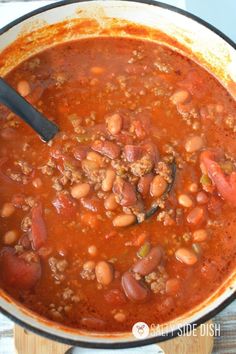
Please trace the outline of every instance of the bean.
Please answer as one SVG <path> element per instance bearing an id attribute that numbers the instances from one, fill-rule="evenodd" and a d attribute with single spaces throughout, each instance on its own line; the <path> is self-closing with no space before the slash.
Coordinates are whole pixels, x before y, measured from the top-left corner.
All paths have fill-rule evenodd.
<path id="1" fill-rule="evenodd" d="M 97 252 L 97 247 L 94 245 L 90 245 L 88 248 L 88 252 L 90 255 L 91 256 L 96 256 L 98 251 Z"/>
<path id="2" fill-rule="evenodd" d="M 97 162 L 93 161 L 91 161 L 86 159 L 81 161 L 82 170 L 88 175 L 92 174 L 95 170 L 99 169 L 99 166 Z"/>
<path id="3" fill-rule="evenodd" d="M 116 113 L 112 115 L 107 117 L 106 119 L 106 123 L 107 129 L 110 134 L 115 135 L 119 134 L 122 128 L 122 117 L 117 113 Z"/>
<path id="4" fill-rule="evenodd" d="M 190 95 L 188 91 L 186 90 L 179 90 L 177 91 L 173 94 L 172 95 L 170 98 L 170 99 L 175 105 L 187 103 L 186 102 L 190 99 Z"/>
<path id="5" fill-rule="evenodd" d="M 1 217 L 6 218 L 6 217 L 10 217 L 15 211 L 15 208 L 13 204 L 9 202 L 5 203 L 4 203 L 1 210 Z"/>
<path id="6" fill-rule="evenodd" d="M 130 300 L 134 302 L 145 302 L 148 298 L 149 292 L 147 288 L 140 282 L 135 279 L 131 272 L 125 272 L 122 277 L 122 286 L 126 296 Z"/>
<path id="7" fill-rule="evenodd" d="M 166 293 L 172 295 L 176 294 L 176 292 L 177 294 L 180 288 L 180 281 L 178 279 L 174 278 L 171 278 L 167 280 L 166 285 Z"/>
<path id="8" fill-rule="evenodd" d="M 98 330 L 104 328 L 104 327 L 106 324 L 107 323 L 103 320 L 98 318 L 92 317 L 83 317 L 81 320 L 81 325 L 89 329 L 91 329 Z"/>
<path id="9" fill-rule="evenodd" d="M 189 214 L 187 216 L 187 221 L 191 224 L 195 225 L 200 224 L 205 220 L 205 212 L 203 208 L 199 207 L 195 207 L 195 208 L 191 210 Z"/>
<path id="10" fill-rule="evenodd" d="M 93 74 L 98 75 L 102 74 L 105 70 L 104 67 L 94 66 L 92 68 L 91 66 L 90 72 Z"/>
<path id="11" fill-rule="evenodd" d="M 150 188 L 150 192 L 151 196 L 159 198 L 157 197 L 159 197 L 164 193 L 167 187 L 167 183 L 165 179 L 161 176 L 160 175 L 156 175 L 152 181 L 151 184 Z"/>
<path id="12" fill-rule="evenodd" d="M 73 198 L 78 199 L 82 198 L 87 196 L 90 191 L 90 185 L 87 183 L 79 183 L 75 185 L 71 188 L 71 194 Z"/>
<path id="13" fill-rule="evenodd" d="M 202 191 L 198 193 L 196 197 L 197 202 L 200 204 L 205 204 L 207 203 L 209 199 L 206 193 Z"/>
<path id="14" fill-rule="evenodd" d="M 149 174 L 147 174 L 141 177 L 139 180 L 137 188 L 139 192 L 144 198 L 147 195 L 150 189 L 150 186 L 153 179 L 153 174 L 151 173 Z"/>
<path id="15" fill-rule="evenodd" d="M 83 269 L 88 271 L 92 271 L 94 270 L 96 265 L 94 261 L 88 261 L 83 264 Z"/>
<path id="16" fill-rule="evenodd" d="M 193 205 L 193 201 L 192 200 L 189 196 L 185 194 L 181 194 L 180 196 L 179 194 L 178 200 L 179 204 L 186 208 L 188 208 L 192 206 Z"/>
<path id="17" fill-rule="evenodd" d="M 130 214 L 119 214 L 121 215 L 117 215 L 113 220 L 113 226 L 118 227 L 124 227 L 128 226 L 132 224 L 136 221 L 136 217 L 134 215 Z"/>
<path id="18" fill-rule="evenodd" d="M 100 168 L 103 164 L 103 158 L 100 154 L 93 151 L 89 151 L 87 154 L 87 160 L 95 162 Z"/>
<path id="19" fill-rule="evenodd" d="M 22 80 L 18 82 L 17 86 L 17 90 L 21 96 L 25 97 L 25 96 L 29 95 L 31 91 L 29 83 L 25 80 Z"/>
<path id="20" fill-rule="evenodd" d="M 185 144 L 185 150 L 190 153 L 195 152 L 199 150 L 204 147 L 204 142 L 202 138 L 203 137 L 197 136 L 193 136 L 188 138 Z"/>
<path id="21" fill-rule="evenodd" d="M 32 185 L 36 188 L 38 189 L 39 188 L 42 186 L 42 180 L 38 177 L 36 178 L 32 181 Z"/>
<path id="22" fill-rule="evenodd" d="M 120 312 L 119 312 L 114 315 L 114 319 L 118 322 L 124 322 L 126 319 L 126 315 L 124 313 Z"/>
<path id="23" fill-rule="evenodd" d="M 106 192 L 110 191 L 112 189 L 114 180 L 115 180 L 116 175 L 115 171 L 111 169 L 107 169 L 105 173 L 105 177 L 102 182 L 102 190 Z"/>
<path id="24" fill-rule="evenodd" d="M 193 232 L 193 240 L 196 242 L 202 242 L 206 240 L 208 236 L 207 231 L 204 229 L 200 229 Z"/>
<path id="25" fill-rule="evenodd" d="M 160 247 L 153 247 L 146 257 L 143 258 L 136 262 L 132 268 L 132 270 L 136 273 L 138 273 L 143 276 L 150 274 L 159 264 L 162 258 L 162 251 Z"/>
<path id="26" fill-rule="evenodd" d="M 116 196 L 116 199 L 119 204 L 123 206 L 127 206 L 127 207 L 135 205 L 137 201 L 137 198 L 135 188 L 132 184 L 126 181 L 120 177 L 117 177 L 113 185 L 113 192 Z"/>
<path id="27" fill-rule="evenodd" d="M 3 239 L 3 243 L 7 245 L 11 245 L 15 243 L 17 241 L 18 237 L 17 231 L 13 230 L 9 230 L 11 231 L 8 231 L 4 234 Z"/>
<path id="28" fill-rule="evenodd" d="M 183 263 L 187 265 L 194 265 L 197 261 L 198 260 L 196 254 L 192 251 L 186 248 L 179 248 L 175 253 L 176 259 Z"/>
<path id="29" fill-rule="evenodd" d="M 138 146 L 134 145 L 126 145 L 124 148 L 124 153 L 125 157 L 128 162 L 133 162 L 140 159 L 141 158 L 144 151 L 143 147 Z"/>
<path id="30" fill-rule="evenodd" d="M 111 159 L 115 159 L 119 158 L 121 151 L 120 147 L 116 144 L 112 142 L 108 141 L 105 141 L 97 140 L 93 142 L 92 147 L 93 150 L 98 152 L 106 156 Z"/>
<path id="31" fill-rule="evenodd" d="M 103 285 L 108 285 L 112 282 L 114 273 L 113 270 L 112 265 L 109 263 L 105 261 L 101 261 L 99 262 L 98 262 L 95 268 L 96 280 L 97 278 L 98 283 L 102 284 Z"/>
<path id="32" fill-rule="evenodd" d="M 106 210 L 111 210 L 109 211 L 115 210 L 118 206 L 117 202 L 116 201 L 115 195 L 113 193 L 111 194 L 106 198 L 104 202 L 104 206 Z"/>
<path id="33" fill-rule="evenodd" d="M 189 191 L 192 193 L 196 193 L 198 191 L 198 187 L 197 183 L 191 183 L 189 186 Z"/>

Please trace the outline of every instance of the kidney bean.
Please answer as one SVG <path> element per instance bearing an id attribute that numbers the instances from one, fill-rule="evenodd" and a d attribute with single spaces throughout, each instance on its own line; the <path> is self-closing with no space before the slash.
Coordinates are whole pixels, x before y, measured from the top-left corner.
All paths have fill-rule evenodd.
<path id="1" fill-rule="evenodd" d="M 193 201 L 192 200 L 189 196 L 185 194 L 181 194 L 180 196 L 179 194 L 178 200 L 179 204 L 186 208 L 188 208 L 192 206 L 193 205 Z"/>
<path id="2" fill-rule="evenodd" d="M 116 175 L 115 171 L 111 169 L 107 169 L 105 173 L 105 177 L 102 182 L 102 190 L 106 192 L 110 191 L 112 189 L 114 180 L 115 180 Z"/>
<path id="3" fill-rule="evenodd" d="M 179 248 L 175 253 L 176 259 L 183 263 L 187 265 L 194 265 L 197 261 L 198 260 L 196 254 L 192 251 L 186 248 Z"/>
<path id="4" fill-rule="evenodd" d="M 113 159 L 119 158 L 121 150 L 119 146 L 113 142 L 97 140 L 93 142 L 92 147 L 93 150 L 98 152 L 103 155 L 107 156 L 108 158 Z"/>
<path id="5" fill-rule="evenodd" d="M 132 184 L 124 180 L 120 177 L 117 177 L 113 185 L 113 192 L 116 196 L 116 199 L 119 204 L 123 206 L 132 206 L 137 202 L 137 198 L 135 188 Z"/>
<path id="6" fill-rule="evenodd" d="M 150 186 L 150 192 L 151 196 L 155 197 L 159 198 L 158 197 L 162 196 L 166 189 L 168 184 L 167 183 L 165 179 L 161 176 L 160 175 L 156 175 L 153 179 Z"/>
<path id="7" fill-rule="evenodd" d="M 106 118 L 106 124 L 108 132 L 112 135 L 116 135 L 119 134 L 122 128 L 122 117 L 117 113 L 111 115 Z"/>
<path id="8" fill-rule="evenodd" d="M 200 229 L 193 232 L 193 240 L 196 242 L 202 242 L 206 240 L 208 236 L 207 231 L 204 229 Z"/>
<path id="9" fill-rule="evenodd" d="M 132 224 L 136 221 L 136 217 L 134 215 L 130 214 L 119 214 L 121 215 L 117 215 L 113 220 L 113 226 L 118 227 L 124 227 L 128 226 Z"/>
<path id="10" fill-rule="evenodd" d="M 134 302 L 144 302 L 148 299 L 149 291 L 141 282 L 136 280 L 132 274 L 131 272 L 125 272 L 122 277 L 122 286 L 126 296 L 130 300 Z"/>
<path id="11" fill-rule="evenodd" d="M 150 173 L 145 175 L 141 177 L 140 177 L 137 188 L 140 194 L 144 197 L 149 193 L 151 183 L 154 177 L 152 173 Z"/>
<path id="12" fill-rule="evenodd" d="M 180 281 L 177 279 L 175 278 L 171 278 L 167 280 L 166 285 L 166 293 L 171 295 L 175 295 L 180 289 Z"/>
<path id="13" fill-rule="evenodd" d="M 1 210 L 1 217 L 6 218 L 6 217 L 10 217 L 15 211 L 15 208 L 13 204 L 9 202 L 5 203 L 4 203 Z"/>
<path id="14" fill-rule="evenodd" d="M 146 257 L 143 258 L 136 262 L 132 268 L 133 271 L 143 276 L 147 275 L 153 271 L 159 265 L 162 258 L 162 251 L 160 247 L 153 247 Z"/>
<path id="15" fill-rule="evenodd" d="M 100 206 L 101 206 L 101 201 L 98 197 L 94 196 L 87 196 L 89 197 L 84 197 L 80 199 L 81 205 L 88 210 L 93 211 L 91 212 L 96 212 L 98 211 Z"/>
<path id="16" fill-rule="evenodd" d="M 133 162 L 139 160 L 141 158 L 144 151 L 144 149 L 142 147 L 133 145 L 126 145 L 124 148 L 124 154 L 127 161 L 132 163 Z"/>
<path id="17" fill-rule="evenodd" d="M 195 152 L 203 148 L 204 144 L 204 142 L 201 136 L 192 136 L 188 138 L 185 144 L 185 150 L 190 153 Z"/>
<path id="18" fill-rule="evenodd" d="M 115 210 L 118 206 L 117 202 L 116 201 L 115 195 L 113 193 L 111 194 L 106 198 L 104 202 L 104 206 L 106 210 L 111 210 L 109 211 Z"/>
<path id="19" fill-rule="evenodd" d="M 18 82 L 17 86 L 17 90 L 21 96 L 25 97 L 25 96 L 29 95 L 31 91 L 29 83 L 25 80 L 22 80 Z"/>
<path id="20" fill-rule="evenodd" d="M 82 326 L 87 328 L 89 329 L 98 330 L 104 328 L 104 327 L 106 323 L 104 320 L 94 317 L 83 317 L 80 322 Z"/>
<path id="21" fill-rule="evenodd" d="M 190 95 L 188 91 L 181 89 L 183 90 L 179 90 L 172 94 L 172 97 L 171 95 L 170 99 L 175 105 L 187 103 L 186 102 L 190 99 Z"/>
<path id="22" fill-rule="evenodd" d="M 150 156 L 153 163 L 155 166 L 158 163 L 159 159 L 159 153 L 157 147 L 154 143 L 148 142 L 150 143 L 146 143 L 143 145 L 142 146 L 147 154 Z"/>
<path id="23" fill-rule="evenodd" d="M 79 146 L 75 148 L 74 151 L 74 155 L 75 159 L 79 160 L 80 161 L 85 159 L 87 155 L 88 149 L 88 147 L 86 146 Z"/>
<path id="24" fill-rule="evenodd" d="M 102 284 L 103 285 L 107 285 L 111 283 L 113 279 L 114 274 L 113 269 L 111 264 L 105 261 L 101 261 L 99 262 L 98 262 L 95 268 L 96 280 L 97 278 L 98 283 Z"/>
<path id="25" fill-rule="evenodd" d="M 87 183 L 79 183 L 75 185 L 71 188 L 71 196 L 76 199 L 79 199 L 87 196 L 90 191 L 90 185 Z"/>
<path id="26" fill-rule="evenodd" d="M 201 207 L 195 207 L 195 208 L 191 210 L 189 214 L 187 216 L 187 220 L 190 224 L 197 225 L 203 223 L 203 222 L 205 219 L 205 210 Z"/>

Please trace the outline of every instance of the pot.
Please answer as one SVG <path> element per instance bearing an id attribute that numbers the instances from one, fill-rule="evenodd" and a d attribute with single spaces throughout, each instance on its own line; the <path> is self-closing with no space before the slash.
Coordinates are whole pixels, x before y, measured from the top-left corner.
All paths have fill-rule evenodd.
<path id="1" fill-rule="evenodd" d="M 236 45 L 218 30 L 200 19 L 186 12 L 168 5 L 153 1 L 146 0 L 138 1 L 83 1 L 69 0 L 49 5 L 32 12 L 12 22 L 0 31 L 0 75 L 3 76 L 13 67 L 30 56 L 52 45 L 74 39 L 92 36 L 105 36 L 110 35 L 143 38 L 162 43 L 198 62 L 207 70 L 211 72 L 226 88 L 236 100 Z M 70 328 L 45 319 L 25 308 L 7 295 L 4 291 L 0 289 L 0 307 L 3 313 L 18 323 L 34 332 L 65 343 L 80 346 L 94 348 L 124 348 L 133 347 L 155 343 L 165 340 L 177 335 L 189 324 L 200 324 L 212 317 L 235 298 L 236 290 L 236 270 L 224 282 L 211 296 L 192 310 L 169 322 L 155 327 L 145 339 L 137 340 L 132 333 L 110 333 L 89 332 Z"/>

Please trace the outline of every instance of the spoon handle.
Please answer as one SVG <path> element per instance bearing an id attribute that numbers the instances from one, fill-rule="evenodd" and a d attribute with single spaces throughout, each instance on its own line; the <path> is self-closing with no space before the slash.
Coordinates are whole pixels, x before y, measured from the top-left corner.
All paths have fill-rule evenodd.
<path id="1" fill-rule="evenodd" d="M 37 110 L 29 103 L 19 94 L 4 80 L 0 77 L 0 102 L 9 108 L 13 112 L 21 118 L 39 134 L 43 141 L 47 142 L 52 139 L 59 130 L 57 126 L 52 122 L 47 119 Z"/>

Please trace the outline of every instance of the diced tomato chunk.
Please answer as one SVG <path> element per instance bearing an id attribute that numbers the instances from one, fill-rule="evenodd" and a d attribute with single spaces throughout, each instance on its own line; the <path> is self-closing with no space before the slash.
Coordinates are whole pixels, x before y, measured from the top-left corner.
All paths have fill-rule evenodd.
<path id="1" fill-rule="evenodd" d="M 206 150 L 206 151 L 202 152 L 200 158 L 200 162 L 203 166 L 212 182 L 216 187 L 219 194 L 223 199 L 233 206 L 236 206 L 236 171 L 234 171 L 229 175 L 225 174 L 220 166 L 216 161 L 217 157 L 215 152 Z"/>
<path id="2" fill-rule="evenodd" d="M 20 255 L 16 254 L 14 248 L 8 247 L 4 247 L 0 253 L 0 274 L 4 283 L 9 286 L 20 289 L 24 290 L 28 290 L 33 288 L 39 280 L 41 276 L 41 265 L 39 257 L 35 253 L 31 251 L 25 252 Z"/>
<path id="3" fill-rule="evenodd" d="M 31 232 L 30 237 L 33 249 L 36 250 L 43 246 L 47 238 L 47 233 L 46 226 L 45 222 L 43 218 L 43 211 L 42 206 L 43 205 L 40 204 L 33 206 L 31 213 L 32 221 Z"/>

